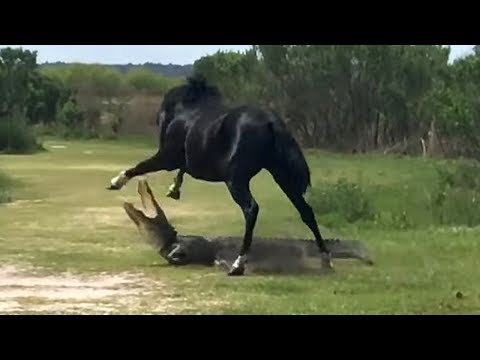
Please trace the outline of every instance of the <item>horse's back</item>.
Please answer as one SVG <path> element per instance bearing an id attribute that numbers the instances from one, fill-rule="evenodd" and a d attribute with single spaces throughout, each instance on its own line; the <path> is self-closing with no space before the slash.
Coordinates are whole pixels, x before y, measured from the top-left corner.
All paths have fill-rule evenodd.
<path id="1" fill-rule="evenodd" d="M 212 181 L 224 181 L 233 167 L 240 167 L 246 171 L 257 172 L 264 164 L 272 147 L 273 138 L 269 125 L 274 119 L 273 114 L 255 107 L 241 106 L 230 110 L 213 119 L 201 118 L 190 128 L 186 143 L 187 170 L 192 176 Z"/>

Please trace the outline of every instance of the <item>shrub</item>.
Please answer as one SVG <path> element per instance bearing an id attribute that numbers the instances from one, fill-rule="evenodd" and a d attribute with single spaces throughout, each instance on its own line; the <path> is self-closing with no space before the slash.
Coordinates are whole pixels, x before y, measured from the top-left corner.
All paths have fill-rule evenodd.
<path id="1" fill-rule="evenodd" d="M 479 206 L 480 196 L 480 165 L 475 161 L 461 161 L 455 162 L 453 166 L 441 166 L 437 167 L 437 183 L 432 192 L 430 206 L 434 218 L 439 224 L 446 225 L 458 225 L 475 226 L 480 225 L 480 210 Z"/>
<path id="2" fill-rule="evenodd" d="M 374 215 L 374 224 L 377 228 L 401 230 L 411 229 L 412 228 L 419 225 L 414 223 L 405 210 L 401 211 L 397 209 L 392 209 L 392 211 L 386 210 Z"/>
<path id="3" fill-rule="evenodd" d="M 129 90 L 124 77 L 118 70 L 96 64 L 71 64 L 67 66 L 56 68 L 47 68 L 42 70 L 42 73 L 48 77 L 59 80 L 64 84 L 78 93 L 84 93 L 104 97 L 116 96 Z"/>
<path id="4" fill-rule="evenodd" d="M 362 220 L 373 220 L 374 216 L 373 208 L 370 199 L 364 190 L 360 185 L 348 181 L 342 178 L 335 183 L 330 183 L 324 182 L 316 184 L 309 193 L 309 201 L 316 213 L 322 217 L 322 221 L 332 223 L 344 222 L 353 223 Z"/>
<path id="5" fill-rule="evenodd" d="M 40 135 L 52 135 L 68 139 L 77 138 L 92 138 L 97 137 L 96 132 L 96 124 L 100 115 L 100 111 L 96 109 L 92 109 L 82 110 L 77 103 L 77 99 L 73 96 L 70 96 L 63 104 L 59 105 L 54 120 L 47 123 L 42 123 L 35 126 L 36 133 Z"/>
<path id="6" fill-rule="evenodd" d="M 60 135 L 64 137 L 76 137 L 81 135 L 82 131 L 82 115 L 76 103 L 73 99 L 69 99 L 63 106 L 60 110 L 57 115 L 57 123 L 59 126 Z"/>
<path id="7" fill-rule="evenodd" d="M 32 153 L 42 149 L 41 145 L 37 143 L 37 140 L 31 127 L 27 125 L 27 120 L 25 116 L 18 112 L 16 112 L 12 115 L 8 115 L 0 118 L 0 152 L 7 153 Z"/>
<path id="8" fill-rule="evenodd" d="M 163 95 L 172 87 L 180 84 L 180 81 L 176 79 L 170 79 L 160 74 L 155 73 L 147 68 L 137 68 L 129 71 L 126 75 L 126 79 L 128 84 L 133 88 L 139 91 L 155 94 L 159 94 Z"/>

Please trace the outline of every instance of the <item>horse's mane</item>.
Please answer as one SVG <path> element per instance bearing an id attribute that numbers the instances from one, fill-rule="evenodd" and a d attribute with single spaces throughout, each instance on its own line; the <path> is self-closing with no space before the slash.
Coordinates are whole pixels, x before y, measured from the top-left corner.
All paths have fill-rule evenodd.
<path id="1" fill-rule="evenodd" d="M 188 101 L 192 102 L 196 102 L 202 100 L 221 100 L 222 96 L 220 90 L 215 86 L 208 83 L 206 77 L 201 74 L 195 74 L 187 78 L 187 82 L 185 86 L 188 96 Z"/>

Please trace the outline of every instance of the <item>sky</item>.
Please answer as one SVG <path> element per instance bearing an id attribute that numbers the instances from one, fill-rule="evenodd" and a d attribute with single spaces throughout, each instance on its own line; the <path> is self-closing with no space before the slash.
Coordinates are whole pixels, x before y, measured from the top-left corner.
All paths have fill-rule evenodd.
<path id="1" fill-rule="evenodd" d="M 31 50 L 37 50 L 37 58 L 39 63 L 60 61 L 65 62 L 99 63 L 106 64 L 125 64 L 129 63 L 140 64 L 147 62 L 167 64 L 171 63 L 180 65 L 191 64 L 196 60 L 203 56 L 215 53 L 219 50 L 238 50 L 242 51 L 250 47 L 250 45 L 0 45 L 0 48 L 7 47 L 20 47 Z M 473 45 L 451 45 L 451 60 L 464 55 L 471 51 Z"/>

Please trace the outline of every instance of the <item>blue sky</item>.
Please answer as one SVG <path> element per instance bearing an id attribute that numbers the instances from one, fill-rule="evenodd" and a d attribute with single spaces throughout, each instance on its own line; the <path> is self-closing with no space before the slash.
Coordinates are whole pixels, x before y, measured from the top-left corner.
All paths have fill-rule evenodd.
<path id="1" fill-rule="evenodd" d="M 112 64 L 141 63 L 150 62 L 166 64 L 170 63 L 177 64 L 190 64 L 202 56 L 214 53 L 219 50 L 246 50 L 251 45 L 80 45 L 0 45 L 0 47 L 22 47 L 26 49 L 34 50 L 38 50 L 38 59 L 39 63 L 60 61 L 67 62 L 78 62 Z M 452 58 L 456 58 L 464 55 L 470 51 L 473 45 L 451 45 L 452 49 Z"/>

